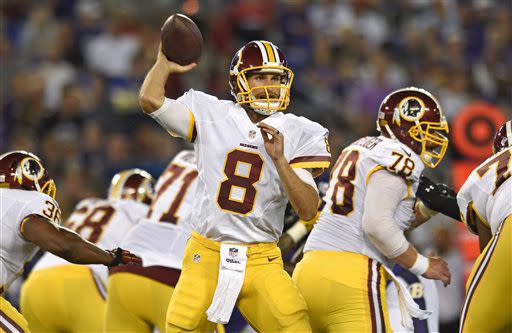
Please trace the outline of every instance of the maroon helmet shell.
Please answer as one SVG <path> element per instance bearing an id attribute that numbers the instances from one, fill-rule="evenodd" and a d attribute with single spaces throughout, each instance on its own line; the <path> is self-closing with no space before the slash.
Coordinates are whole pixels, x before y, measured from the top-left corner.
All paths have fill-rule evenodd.
<path id="1" fill-rule="evenodd" d="M 293 73 L 289 67 L 286 58 L 280 49 L 272 43 L 267 41 L 251 41 L 238 50 L 232 59 L 229 72 L 231 93 L 237 102 L 242 105 L 247 105 L 259 112 L 266 115 L 271 114 L 279 110 L 286 109 L 289 103 L 290 97 L 290 90 L 293 79 Z M 280 96 L 276 98 L 269 97 L 267 91 L 267 98 L 261 98 L 257 99 L 252 93 L 247 80 L 247 75 L 253 72 L 268 73 L 275 73 L 283 75 L 281 84 L 273 87 L 280 89 Z"/>
<path id="2" fill-rule="evenodd" d="M 56 194 L 56 188 L 52 179 L 50 178 L 46 169 L 39 158 L 34 154 L 24 151 L 11 151 L 0 156 L 0 184 L 12 189 L 17 189 L 34 191 L 38 191 L 46 194 L 55 199 Z"/>
<path id="3" fill-rule="evenodd" d="M 438 164 L 444 155 L 449 140 L 443 135 L 448 133 L 448 126 L 438 101 L 427 91 L 423 89 L 414 87 L 408 87 L 394 91 L 384 98 L 380 106 L 378 116 L 377 126 L 380 132 L 385 136 L 395 138 L 409 147 L 420 156 L 427 166 L 433 167 Z M 428 162 L 430 158 L 434 158 L 439 159 L 434 163 Z M 431 150 L 437 149 L 441 150 L 432 154 Z"/>
<path id="4" fill-rule="evenodd" d="M 496 153 L 511 146 L 512 146 L 512 121 L 510 120 L 509 120 L 499 128 L 494 137 L 493 144 L 493 152 Z"/>
<path id="5" fill-rule="evenodd" d="M 138 201 L 146 204 L 150 204 L 153 198 L 155 181 L 151 175 L 144 170 L 136 169 L 128 169 L 130 170 L 125 170 L 118 173 L 113 177 L 110 185 L 108 197 L 111 200 L 116 200 L 121 199 Z"/>

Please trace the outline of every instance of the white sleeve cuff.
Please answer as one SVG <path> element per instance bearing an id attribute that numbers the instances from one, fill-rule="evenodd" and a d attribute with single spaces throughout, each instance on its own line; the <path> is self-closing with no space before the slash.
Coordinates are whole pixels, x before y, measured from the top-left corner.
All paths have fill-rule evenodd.
<path id="1" fill-rule="evenodd" d="M 172 135 L 181 137 L 191 141 L 194 127 L 194 118 L 192 112 L 183 104 L 175 100 L 167 98 L 164 98 L 164 102 L 160 108 L 149 114 L 154 119 L 165 129 Z"/>

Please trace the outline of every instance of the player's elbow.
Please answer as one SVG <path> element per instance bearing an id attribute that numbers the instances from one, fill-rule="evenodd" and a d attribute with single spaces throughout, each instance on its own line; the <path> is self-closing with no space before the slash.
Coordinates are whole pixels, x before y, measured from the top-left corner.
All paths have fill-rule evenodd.
<path id="1" fill-rule="evenodd" d="M 372 239 L 378 239 L 380 235 L 378 226 L 379 224 L 373 216 L 369 216 L 368 214 L 364 214 L 363 217 L 362 222 L 362 226 L 363 230 L 366 235 L 367 236 Z"/>
<path id="2" fill-rule="evenodd" d="M 160 107 L 162 103 L 161 99 L 146 92 L 141 91 L 139 94 L 139 104 L 141 107 L 144 113 L 149 114 L 155 111 Z"/>
<path id="3" fill-rule="evenodd" d="M 313 204 L 314 205 L 309 205 L 302 210 L 300 210 L 298 214 L 300 218 L 301 219 L 305 221 L 309 221 L 315 218 L 316 216 L 317 210 L 317 206 Z"/>

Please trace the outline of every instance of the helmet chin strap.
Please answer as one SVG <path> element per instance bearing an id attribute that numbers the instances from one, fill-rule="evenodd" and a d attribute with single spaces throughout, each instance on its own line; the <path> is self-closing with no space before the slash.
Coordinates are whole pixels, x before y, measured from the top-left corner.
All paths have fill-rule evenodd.
<path id="1" fill-rule="evenodd" d="M 389 136 L 393 139 L 398 141 L 398 140 L 388 125 L 389 124 L 385 124 L 384 127 L 386 130 Z"/>

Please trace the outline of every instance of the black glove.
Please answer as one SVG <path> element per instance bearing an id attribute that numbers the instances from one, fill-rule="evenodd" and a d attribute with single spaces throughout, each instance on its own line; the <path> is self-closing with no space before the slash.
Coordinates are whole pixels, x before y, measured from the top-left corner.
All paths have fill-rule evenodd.
<path id="1" fill-rule="evenodd" d="M 456 220 L 460 221 L 460 213 L 456 198 L 457 194 L 454 190 L 445 184 L 432 182 L 427 176 L 421 176 L 416 196 L 420 199 L 427 208 L 439 212 Z"/>
<path id="2" fill-rule="evenodd" d="M 120 248 L 118 248 L 111 250 L 107 250 L 108 253 L 112 255 L 113 259 L 111 263 L 106 266 L 112 267 L 120 265 L 134 264 L 135 265 L 142 265 L 142 259 L 139 257 L 126 250 L 124 250 Z"/>

